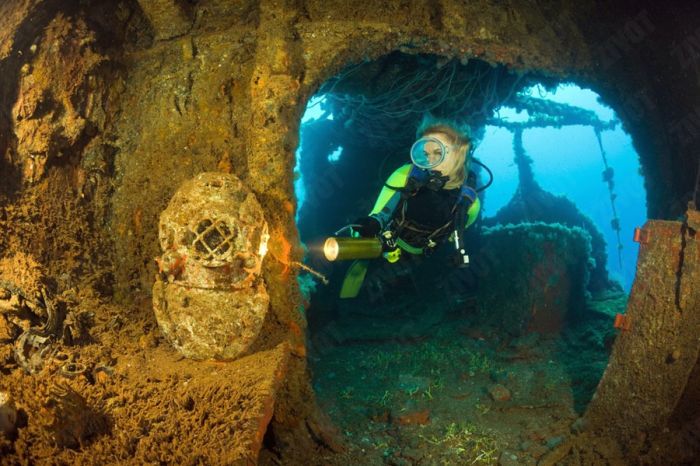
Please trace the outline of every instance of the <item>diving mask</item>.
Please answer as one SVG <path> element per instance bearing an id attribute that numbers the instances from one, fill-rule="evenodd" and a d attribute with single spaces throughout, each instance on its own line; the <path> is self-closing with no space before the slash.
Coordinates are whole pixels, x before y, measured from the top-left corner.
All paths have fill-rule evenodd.
<path id="1" fill-rule="evenodd" d="M 432 169 L 441 163 L 445 158 L 448 152 L 448 149 L 442 141 L 434 137 L 422 137 L 413 144 L 410 151 L 411 159 L 416 166 L 425 169 Z"/>

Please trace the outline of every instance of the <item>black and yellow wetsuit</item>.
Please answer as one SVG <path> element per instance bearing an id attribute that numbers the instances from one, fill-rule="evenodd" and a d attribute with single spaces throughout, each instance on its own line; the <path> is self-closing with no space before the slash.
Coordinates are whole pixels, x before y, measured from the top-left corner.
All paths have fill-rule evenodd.
<path id="1" fill-rule="evenodd" d="M 474 190 L 466 185 L 460 188 L 432 190 L 424 187 L 412 188 L 412 180 L 415 176 L 415 165 L 407 164 L 394 171 L 383 187 L 369 215 L 379 221 L 382 231 L 391 230 L 396 239 L 397 250 L 384 256 L 391 262 L 397 261 L 401 251 L 416 255 L 431 249 L 449 236 L 455 229 L 455 221 L 461 201 L 467 203 L 464 218 L 464 228 L 469 227 L 476 219 L 480 210 L 480 202 Z M 368 260 L 356 260 L 350 267 L 346 275 L 340 294 L 341 298 L 355 297 L 359 292 L 367 270 Z"/>
<path id="2" fill-rule="evenodd" d="M 412 254 L 422 254 L 427 244 L 422 244 L 431 240 L 437 244 L 449 235 L 454 229 L 454 220 L 459 199 L 464 193 L 463 188 L 433 190 L 424 188 L 408 195 L 402 190 L 407 188 L 414 165 L 407 164 L 394 171 L 381 191 L 370 214 L 380 222 L 382 231 L 386 230 L 392 222 L 399 230 L 394 232 L 398 238 L 397 242 L 400 248 Z M 476 219 L 480 210 L 480 201 L 472 189 L 472 198 L 468 207 L 465 228 L 471 225 Z"/>

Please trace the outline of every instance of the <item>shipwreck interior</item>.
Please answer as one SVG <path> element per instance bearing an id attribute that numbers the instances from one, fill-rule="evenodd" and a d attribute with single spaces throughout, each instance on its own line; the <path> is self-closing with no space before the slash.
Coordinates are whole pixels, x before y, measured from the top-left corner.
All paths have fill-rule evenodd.
<path id="1" fill-rule="evenodd" d="M 300 237 L 308 250 L 305 262 L 313 269 L 298 278 L 309 307 L 305 310 L 309 326 L 309 359 L 317 399 L 347 437 L 378 457 L 430 463 L 495 462 L 506 443 L 540 457 L 564 439 L 543 431 L 560 423 L 568 428 L 585 410 L 605 369 L 615 333 L 613 324 L 616 314 L 624 312 L 630 285 L 621 272 L 625 267 L 636 268 L 635 242 L 620 239 L 620 225 L 645 223 L 645 195 L 634 150 L 608 155 L 602 140 L 620 124 L 612 112 L 605 122 L 589 109 L 547 99 L 539 75 L 514 75 L 479 60 L 469 63 L 395 53 L 348 68 L 329 80 L 309 102 L 300 127 L 295 186 Z M 506 168 L 514 171 L 511 190 L 493 195 L 488 189 L 480 190 L 484 215 L 470 234 L 471 270 L 458 269 L 450 262 L 452 247 L 441 247 L 429 258 L 371 265 L 361 296 L 344 301 L 337 296 L 348 265 L 329 262 L 322 253 L 324 237 L 369 211 L 391 168 L 404 164 L 417 126 L 426 111 L 449 116 L 466 115 L 474 130 L 475 159 L 493 161 L 495 146 L 510 163 L 478 170 L 476 187 L 485 187 L 492 175 L 500 185 Z M 564 196 L 556 196 L 541 187 L 532 169 L 552 147 L 559 169 L 554 175 L 538 169 L 542 183 L 565 186 Z M 576 129 L 559 138 L 574 137 L 576 147 L 570 153 L 552 141 L 561 128 Z M 595 95 L 568 84 L 569 95 L 588 97 L 580 103 L 596 106 Z M 531 158 L 525 152 L 522 134 L 533 130 L 542 141 L 530 138 Z M 608 215 L 595 222 L 570 200 L 578 197 L 586 211 Z M 629 171 L 615 179 L 610 163 Z M 620 280 L 609 278 L 609 263 Z M 581 185 L 583 193 L 577 195 L 572 185 Z M 507 130 L 491 141 L 496 129 Z M 590 170 L 582 159 L 593 159 Z"/>
<path id="2" fill-rule="evenodd" d="M 393 464 L 695 464 L 700 456 L 700 250 L 697 233 L 700 228 L 700 9 L 689 2 L 501 1 L 350 2 L 303 0 L 13 0 L 0 3 L 0 462 L 4 464 Z M 328 262 L 321 253 L 324 239 L 368 212 L 388 175 L 406 159 L 424 113 L 465 120 L 473 130 L 475 181 L 482 204 L 482 214 L 466 232 L 470 267 L 450 267 L 448 247 L 409 262 L 372 262 L 357 299 L 338 298 L 348 261 Z M 602 116 L 581 101 L 556 100 L 557 91 L 574 87 L 595 97 L 610 112 Z M 630 162 L 619 165 L 613 135 L 624 135 Z"/>

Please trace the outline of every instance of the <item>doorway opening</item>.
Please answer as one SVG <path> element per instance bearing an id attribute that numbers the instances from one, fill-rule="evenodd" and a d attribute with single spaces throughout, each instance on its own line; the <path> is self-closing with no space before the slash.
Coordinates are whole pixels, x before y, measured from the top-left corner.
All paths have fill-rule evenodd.
<path id="1" fill-rule="evenodd" d="M 296 171 L 297 225 L 307 252 L 306 263 L 331 279 L 325 286 L 310 275 L 300 276 L 300 285 L 308 300 L 309 360 L 318 401 L 343 432 L 365 464 L 427 464 L 494 463 L 506 450 L 520 461 L 534 461 L 559 444 L 586 407 L 605 368 L 617 330 L 613 327 L 616 313 L 623 312 L 635 270 L 636 248 L 629 240 L 632 228 L 644 222 L 646 197 L 636 154 L 617 117 L 591 91 L 536 74 L 522 74 L 478 60 L 463 62 L 435 56 L 394 53 L 374 61 L 351 66 L 322 85 L 308 105 L 302 121 Z M 396 168 L 410 161 L 409 150 L 416 137 L 416 128 L 426 113 L 470 125 L 474 148 L 472 169 L 482 208 L 480 217 L 465 233 L 470 265 L 459 269 L 453 265 L 454 248 L 445 242 L 430 254 L 392 263 L 380 258 L 371 261 L 357 298 L 341 299 L 338 294 L 351 261 L 328 261 L 323 254 L 323 240 L 370 212 L 385 181 Z"/>

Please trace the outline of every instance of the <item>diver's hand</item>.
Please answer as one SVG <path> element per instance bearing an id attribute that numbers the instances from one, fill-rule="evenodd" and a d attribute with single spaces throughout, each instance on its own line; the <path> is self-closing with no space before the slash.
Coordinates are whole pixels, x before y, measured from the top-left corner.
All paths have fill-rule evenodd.
<path id="1" fill-rule="evenodd" d="M 381 229 L 381 226 L 379 222 L 376 218 L 369 216 L 365 217 L 361 217 L 353 222 L 356 226 L 352 227 L 353 231 L 358 233 L 362 237 L 372 237 L 378 235 Z"/>

